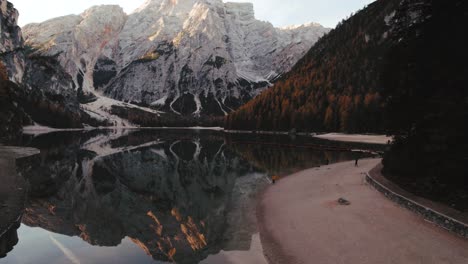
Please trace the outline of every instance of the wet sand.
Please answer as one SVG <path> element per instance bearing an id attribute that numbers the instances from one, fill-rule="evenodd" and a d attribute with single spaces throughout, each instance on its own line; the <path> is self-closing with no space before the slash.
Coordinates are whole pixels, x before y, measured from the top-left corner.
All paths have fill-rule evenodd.
<path id="1" fill-rule="evenodd" d="M 360 160 L 359 167 L 355 167 L 353 162 L 346 162 L 300 172 L 283 179 L 267 189 L 259 202 L 258 213 L 261 239 L 266 257 L 270 263 L 354 263 L 358 264 L 395 263 L 468 263 L 468 240 L 456 236 L 426 221 L 412 212 L 397 205 L 365 183 L 365 173 L 380 163 L 380 159 Z M 341 205 L 337 202 L 340 197 L 352 202 L 349 206 Z"/>

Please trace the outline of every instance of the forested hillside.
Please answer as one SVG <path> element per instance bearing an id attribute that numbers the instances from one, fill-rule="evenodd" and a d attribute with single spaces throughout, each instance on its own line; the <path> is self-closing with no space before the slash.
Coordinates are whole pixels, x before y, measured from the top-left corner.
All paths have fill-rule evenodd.
<path id="1" fill-rule="evenodd" d="M 442 201 L 462 209 L 468 209 L 468 169 L 467 163 L 468 107 L 468 54 L 466 36 L 466 22 L 468 18 L 468 1 L 406 0 L 381 0 L 375 2 L 346 21 L 320 40 L 298 64 L 273 87 L 226 118 L 225 125 L 227 129 L 269 130 L 330 131 L 355 132 L 376 132 L 397 135 L 396 141 L 384 159 L 385 173 L 396 182 L 418 194 Z"/>
<path id="2" fill-rule="evenodd" d="M 468 153 L 468 80 L 468 42 L 466 38 L 466 22 L 468 18 L 468 2 L 461 0 L 454 1 L 431 1 L 430 18 L 420 26 L 402 33 L 404 40 L 387 55 L 384 79 L 385 88 L 389 98 L 386 110 L 389 130 L 398 131 L 400 136 L 385 157 L 384 162 L 386 175 L 416 194 L 444 202 L 461 210 L 468 211 Z"/>
<path id="3" fill-rule="evenodd" d="M 383 58 L 387 53 L 393 42 L 392 36 L 397 33 L 390 22 L 395 16 L 400 1 L 391 1 L 377 1 L 339 25 L 327 35 L 322 38 L 295 66 L 292 71 L 286 75 L 271 89 L 263 93 L 226 119 L 226 127 L 230 129 L 287 130 L 294 128 L 299 130 L 316 131 L 328 130 L 333 131 L 362 132 L 379 131 L 383 129 L 382 112 L 384 101 L 382 96 L 383 92 L 382 74 L 384 70 Z"/>

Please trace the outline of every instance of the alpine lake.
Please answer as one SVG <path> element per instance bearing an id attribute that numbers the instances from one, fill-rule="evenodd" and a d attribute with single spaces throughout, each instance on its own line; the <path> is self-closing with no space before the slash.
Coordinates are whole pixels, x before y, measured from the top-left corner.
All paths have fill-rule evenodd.
<path id="1" fill-rule="evenodd" d="M 0 252 L 0 263 L 35 263 L 39 264 L 70 263 L 235 263 L 264 262 L 256 216 L 257 198 L 267 186 L 271 185 L 273 176 L 283 177 L 302 170 L 319 166 L 371 156 L 370 152 L 355 149 L 378 151 L 378 146 L 333 142 L 305 136 L 250 134 L 232 134 L 214 130 L 178 129 L 120 129 L 116 130 L 102 130 L 57 132 L 34 136 L 24 135 L 20 145 L 39 149 L 41 153 L 17 164 L 18 177 L 25 177 L 29 187 L 23 215 L 17 224 L 0 238 L 0 244 L 7 245 L 8 252 Z"/>

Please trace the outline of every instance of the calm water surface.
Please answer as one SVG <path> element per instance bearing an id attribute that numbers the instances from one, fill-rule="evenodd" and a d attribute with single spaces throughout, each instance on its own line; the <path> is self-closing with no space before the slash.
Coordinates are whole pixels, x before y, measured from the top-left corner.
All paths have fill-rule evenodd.
<path id="1" fill-rule="evenodd" d="M 0 243 L 17 244 L 0 263 L 164 263 L 168 262 L 187 263 L 259 263 L 263 261 L 255 214 L 256 195 L 269 184 L 271 175 L 284 175 L 304 169 L 352 159 L 361 154 L 341 150 L 346 144 L 332 143 L 301 137 L 254 135 L 228 135 L 214 131 L 164 130 L 108 130 L 102 131 L 53 133 L 34 137 L 25 136 L 23 145 L 41 149 L 40 156 L 19 165 L 20 174 L 30 182 L 30 192 L 20 227 L 11 231 L 0 239 Z"/>

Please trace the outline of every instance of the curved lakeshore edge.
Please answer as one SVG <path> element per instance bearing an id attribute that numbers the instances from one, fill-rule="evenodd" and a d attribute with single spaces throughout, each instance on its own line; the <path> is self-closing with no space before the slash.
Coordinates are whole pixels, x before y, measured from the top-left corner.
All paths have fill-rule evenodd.
<path id="1" fill-rule="evenodd" d="M 267 220 L 270 220 L 267 214 L 267 209 L 263 201 L 267 192 L 273 187 L 278 187 L 280 183 L 302 175 L 311 173 L 319 169 L 332 169 L 337 166 L 347 163 L 354 165 L 354 161 L 349 161 L 347 162 L 343 162 L 332 164 L 325 166 L 306 169 L 292 174 L 285 177 L 275 184 L 263 190 L 258 196 L 256 213 L 259 232 L 264 255 L 269 264 L 281 264 L 285 263 L 292 264 L 297 264 L 308 263 L 299 257 L 290 253 L 285 247 L 285 243 L 274 237 L 272 230 L 267 225 Z M 380 163 L 380 159 L 365 159 L 368 161 L 374 161 Z M 374 167 L 373 164 L 367 171 Z M 327 139 L 333 141 L 338 141 L 331 139 Z M 300 214 L 304 214 L 303 210 Z"/>
<path id="2" fill-rule="evenodd" d="M 382 180 L 372 176 L 382 169 L 381 159 L 366 159 L 360 161 L 359 167 L 355 167 L 353 162 L 343 162 L 306 170 L 290 175 L 267 188 L 260 195 L 257 205 L 258 226 L 264 254 L 269 263 L 275 264 L 288 263 L 294 264 L 307 263 L 418 263 L 441 263 L 448 260 L 452 263 L 468 263 L 468 245 L 466 223 L 452 215 L 456 212 L 435 203 L 424 203 L 419 199 L 412 199 L 393 189 L 397 185 L 388 187 Z M 349 206 L 339 204 L 339 197 L 351 202 Z"/>
<path id="3" fill-rule="evenodd" d="M 280 242 L 276 240 L 266 226 L 265 222 L 266 220 L 265 207 L 261 205 L 261 202 L 257 202 L 257 208 L 256 213 L 259 233 L 264 255 L 266 259 L 269 264 L 278 264 L 285 263 L 296 264 L 295 256 L 287 254 Z M 258 196 L 262 197 L 265 191 Z"/>

